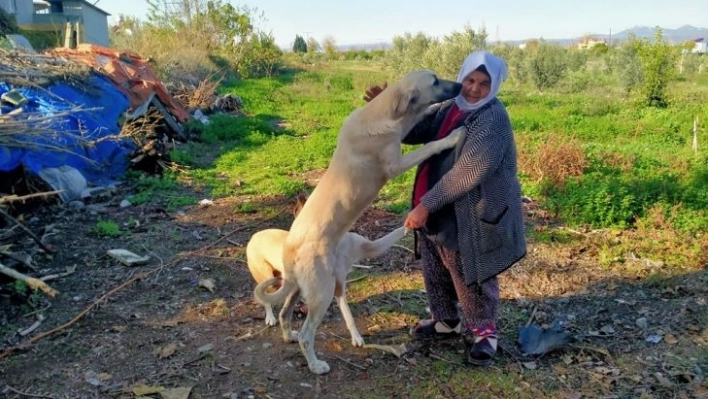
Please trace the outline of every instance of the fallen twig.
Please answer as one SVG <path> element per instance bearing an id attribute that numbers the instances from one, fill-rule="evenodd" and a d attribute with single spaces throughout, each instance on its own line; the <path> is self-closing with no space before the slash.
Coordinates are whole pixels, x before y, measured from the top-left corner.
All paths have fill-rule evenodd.
<path id="1" fill-rule="evenodd" d="M 348 284 L 365 279 L 369 277 L 370 276 L 365 275 L 360 277 L 348 280 L 345 282 Z"/>
<path id="2" fill-rule="evenodd" d="M 368 368 L 364 366 L 360 365 L 357 364 L 347 360 L 337 355 L 335 355 L 336 358 L 358 369 L 364 371 L 366 371 Z"/>
<path id="3" fill-rule="evenodd" d="M 36 271 L 36 268 L 28 262 L 23 259 L 19 256 L 15 254 L 8 252 L 4 251 L 0 251 L 0 256 L 6 257 L 10 259 L 14 260 L 19 263 L 31 270 Z"/>
<path id="4" fill-rule="evenodd" d="M 352 267 L 357 268 L 367 269 L 371 269 L 373 267 L 371 266 L 364 265 L 358 264 L 353 264 Z"/>
<path id="5" fill-rule="evenodd" d="M 17 201 L 23 201 L 34 198 L 42 197 L 59 194 L 63 193 L 66 190 L 56 190 L 54 191 L 44 192 L 25 195 L 24 196 L 10 195 L 6 195 L 0 198 L 0 204 L 12 202 Z"/>
<path id="6" fill-rule="evenodd" d="M 607 349 L 599 347 L 588 345 L 576 343 L 572 343 L 568 346 L 578 349 L 582 350 L 586 350 L 596 352 L 604 355 L 608 357 L 608 358 L 612 358 L 611 354 L 610 353 Z"/>
<path id="7" fill-rule="evenodd" d="M 384 351 L 392 354 L 399 358 L 403 355 L 408 352 L 408 348 L 405 344 L 401 344 L 396 346 L 391 345 L 367 344 L 365 344 L 362 348 L 372 349 L 376 349 Z"/>
<path id="8" fill-rule="evenodd" d="M 409 248 L 406 247 L 401 245 L 396 244 L 396 245 L 391 246 L 393 247 L 405 250 L 411 253 L 414 253 L 414 251 Z"/>
<path id="9" fill-rule="evenodd" d="M 65 277 L 74 273 L 76 269 L 76 265 L 68 268 L 66 272 L 57 274 L 42 276 L 39 280 L 46 282 L 47 281 L 55 280 L 60 278 Z"/>
<path id="10" fill-rule="evenodd" d="M 1 208 L 0 209 L 0 215 L 1 215 L 10 222 L 18 226 L 32 237 L 32 238 L 45 252 L 49 253 L 53 253 L 55 252 L 44 244 L 38 236 L 18 220 L 10 215 Z"/>
<path id="11" fill-rule="evenodd" d="M 463 366 L 463 364 L 458 362 L 453 361 L 448 359 L 446 359 L 433 353 L 430 353 L 429 356 L 431 358 L 445 362 L 449 364 L 460 366 Z"/>
<path id="12" fill-rule="evenodd" d="M 221 237 L 210 244 L 197 251 L 204 251 L 209 249 L 213 247 L 222 241 L 226 240 L 230 236 L 237 232 L 243 231 L 252 228 L 268 221 L 274 219 L 279 216 L 283 212 L 280 212 L 272 216 L 253 223 L 248 224 L 237 228 L 225 234 Z"/>
<path id="13" fill-rule="evenodd" d="M 239 337 L 234 338 L 235 341 L 240 341 L 248 339 L 256 336 L 259 335 L 271 327 L 267 326 L 254 333 L 250 332 L 243 335 Z"/>
<path id="14" fill-rule="evenodd" d="M 37 314 L 37 321 L 34 323 L 29 327 L 24 330 L 20 331 L 19 334 L 24 337 L 25 336 L 29 334 L 35 330 L 40 326 L 42 322 L 45 318 L 42 314 Z"/>
<path id="15" fill-rule="evenodd" d="M 50 308 L 51 308 L 51 303 L 48 303 L 47 306 L 44 307 L 40 309 L 38 309 L 29 313 L 22 315 L 22 317 L 29 317 L 38 313 L 44 312 L 45 311 Z"/>
<path id="16" fill-rule="evenodd" d="M 55 297 L 58 292 L 43 281 L 36 278 L 27 276 L 23 274 L 0 263 L 0 273 L 24 282 L 31 288 L 40 290 L 46 294 L 51 297 Z"/>
<path id="17" fill-rule="evenodd" d="M 42 398 L 53 399 L 56 397 L 49 395 L 45 395 L 31 394 L 20 391 L 6 384 L 6 388 L 16 394 L 23 396 L 37 398 Z"/>
<path id="18" fill-rule="evenodd" d="M 537 306 L 534 306 L 533 310 L 532 311 L 531 315 L 528 320 L 526 324 L 526 328 L 527 326 L 528 328 L 533 321 L 537 312 Z"/>
<path id="19" fill-rule="evenodd" d="M 68 328 L 80 320 L 100 303 L 113 294 L 119 291 L 137 281 L 145 278 L 157 272 L 166 266 L 177 262 L 177 259 L 167 264 L 142 273 L 122 283 L 109 291 L 96 300 L 68 322 L 51 330 L 44 332 L 32 338 L 26 342 L 12 347 L 6 348 L 0 355 L 0 359 L 7 357 L 17 351 L 29 348 L 31 345 L 44 338 L 58 333 Z"/>

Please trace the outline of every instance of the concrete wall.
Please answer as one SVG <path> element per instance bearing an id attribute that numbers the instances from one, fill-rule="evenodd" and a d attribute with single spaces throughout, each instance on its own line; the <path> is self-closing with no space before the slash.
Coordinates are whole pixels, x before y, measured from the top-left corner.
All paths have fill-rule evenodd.
<path id="1" fill-rule="evenodd" d="M 107 15 L 85 4 L 82 7 L 83 24 L 82 41 L 83 42 L 95 44 L 106 47 L 110 46 Z"/>
<path id="2" fill-rule="evenodd" d="M 6 11 L 14 15 L 19 25 L 32 23 L 34 11 L 33 0 L 0 0 L 0 8 L 2 8 Z"/>

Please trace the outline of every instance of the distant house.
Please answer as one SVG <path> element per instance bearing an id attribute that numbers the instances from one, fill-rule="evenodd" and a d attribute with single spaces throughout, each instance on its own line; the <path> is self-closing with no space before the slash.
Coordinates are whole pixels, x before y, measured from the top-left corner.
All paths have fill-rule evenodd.
<path id="1" fill-rule="evenodd" d="M 691 52 L 694 53 L 704 54 L 708 54 L 708 42 L 707 38 L 698 38 L 693 40 L 694 44 L 695 42 L 693 49 L 691 49 Z"/>
<path id="2" fill-rule="evenodd" d="M 607 45 L 607 43 L 605 39 L 600 39 L 598 40 L 594 38 L 590 37 L 584 37 L 577 45 L 578 49 L 581 50 L 587 50 L 592 48 L 598 45 Z"/>
<path id="3" fill-rule="evenodd" d="M 85 0 L 0 0 L 0 7 L 14 15 L 21 28 L 28 30 L 50 30 L 64 32 L 67 23 L 73 23 L 72 33 L 76 42 L 97 44 L 103 46 L 109 46 L 108 13 Z"/>

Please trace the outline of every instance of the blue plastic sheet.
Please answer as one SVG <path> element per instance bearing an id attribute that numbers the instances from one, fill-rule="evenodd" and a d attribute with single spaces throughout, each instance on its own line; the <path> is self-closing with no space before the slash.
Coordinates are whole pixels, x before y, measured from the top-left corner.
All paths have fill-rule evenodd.
<path id="1" fill-rule="evenodd" d="M 119 117 L 129 108 L 129 100 L 110 80 L 96 73 L 92 73 L 81 89 L 64 82 L 59 82 L 45 88 L 11 86 L 4 82 L 0 82 L 0 95 L 14 88 L 30 101 L 22 106 L 25 116 L 30 114 L 48 116 L 69 112 L 67 115 L 52 120 L 49 126 L 52 132 L 47 134 L 27 134 L 16 137 L 27 145 L 22 148 L 11 148 L 0 146 L 0 171 L 10 171 L 21 165 L 28 171 L 36 173 L 45 168 L 58 167 L 64 165 L 70 166 L 80 171 L 90 185 L 104 185 L 111 184 L 124 175 L 130 165 L 128 156 L 135 150 L 136 144 L 130 139 L 117 137 L 120 131 Z M 10 112 L 15 107 L 3 102 L 2 107 L 2 114 Z M 70 113 L 79 107 L 81 111 Z"/>

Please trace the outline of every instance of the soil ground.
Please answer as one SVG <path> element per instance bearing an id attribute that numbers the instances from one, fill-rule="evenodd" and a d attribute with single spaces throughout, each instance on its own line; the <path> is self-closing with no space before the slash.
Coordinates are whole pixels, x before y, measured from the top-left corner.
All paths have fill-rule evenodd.
<path id="1" fill-rule="evenodd" d="M 105 398 L 161 397 L 178 399 L 181 387 L 193 398 L 434 397 L 599 397 L 707 397 L 708 333 L 706 305 L 708 276 L 705 270 L 675 273 L 658 279 L 644 278 L 662 265 L 636 260 L 638 271 L 630 274 L 598 265 L 591 232 L 580 232 L 571 243 L 539 242 L 530 239 L 528 257 L 502 276 L 503 299 L 500 317 L 501 350 L 490 369 L 475 369 L 461 364 L 460 342 L 422 344 L 409 340 L 408 328 L 426 313 L 420 266 L 407 249 L 394 248 L 380 258 L 365 261 L 372 269 L 357 269 L 349 298 L 360 330 L 368 343 L 407 345 L 409 352 L 400 358 L 386 352 L 352 347 L 339 311 L 334 303 L 318 332 L 316 349 L 331 366 L 331 373 L 318 377 L 309 372 L 297 345 L 281 342 L 279 327 L 264 327 L 264 310 L 251 299 L 254 283 L 243 260 L 245 247 L 252 233 L 268 227 L 287 228 L 292 220 L 292 199 L 234 197 L 215 200 L 212 205 L 195 205 L 172 210 L 157 202 L 122 208 L 118 205 L 131 191 L 126 187 L 79 210 L 67 205 L 46 206 L 25 215 L 26 226 L 42 234 L 58 253 L 43 256 L 33 242 L 19 232 L 13 232 L 19 245 L 32 254 L 40 275 L 62 273 L 73 267 L 74 273 L 49 282 L 60 294 L 55 298 L 20 296 L 6 283 L 0 294 L 3 357 L 0 361 L 0 397 Z M 516 345 L 519 329 L 530 322 L 546 327 L 558 319 L 576 340 L 571 346 L 538 358 L 523 356 Z M 378 238 L 402 223 L 401 215 L 370 209 L 357 224 L 354 231 L 369 237 Z M 106 255 L 107 249 L 123 248 L 152 259 L 147 265 L 127 267 Z M 542 211 L 527 203 L 529 230 L 552 223 Z M 118 221 L 120 233 L 110 238 L 96 233 L 98 220 Z M 74 323 L 28 345 L 30 339 L 65 324 L 87 309 L 91 310 Z M 44 317 L 38 329 L 22 337 L 18 332 L 35 323 L 39 314 Z M 214 282 L 213 292 L 203 283 L 207 278 Z M 410 236 L 401 243 L 411 249 Z"/>

